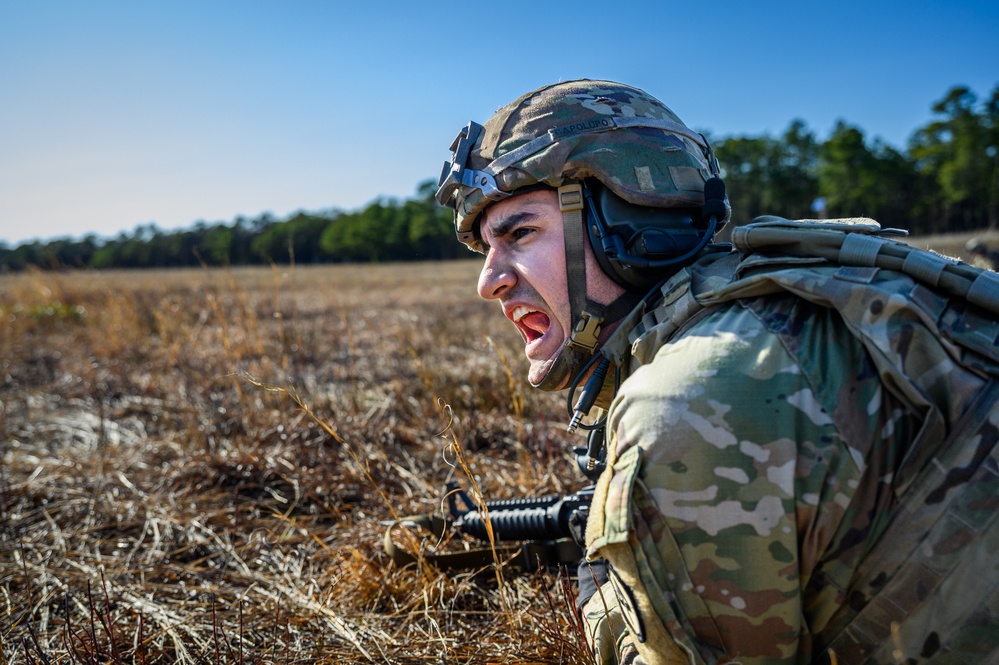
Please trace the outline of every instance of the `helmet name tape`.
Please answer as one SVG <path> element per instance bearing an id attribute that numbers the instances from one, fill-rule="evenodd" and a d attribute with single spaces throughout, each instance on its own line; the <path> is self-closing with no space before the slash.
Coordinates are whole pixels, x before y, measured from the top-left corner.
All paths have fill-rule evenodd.
<path id="1" fill-rule="evenodd" d="M 615 128 L 614 121 L 610 118 L 602 118 L 598 119 L 594 119 L 557 128 L 550 130 L 550 133 L 556 141 L 567 136 L 579 133 L 583 133 L 595 130 L 604 129 L 611 129 Z"/>

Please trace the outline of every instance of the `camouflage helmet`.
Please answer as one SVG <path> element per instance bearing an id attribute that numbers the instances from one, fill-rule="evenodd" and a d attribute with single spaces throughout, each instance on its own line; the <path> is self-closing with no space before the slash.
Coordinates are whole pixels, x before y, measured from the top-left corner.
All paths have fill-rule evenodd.
<path id="1" fill-rule="evenodd" d="M 579 80 L 549 85 L 527 93 L 498 111 L 482 126 L 472 122 L 460 132 L 451 146 L 452 159 L 444 164 L 437 194 L 438 202 L 454 209 L 457 238 L 474 250 L 483 250 L 475 232 L 478 215 L 492 202 L 502 200 L 521 188 L 543 185 L 556 188 L 567 182 L 594 178 L 619 197 L 634 205 L 662 208 L 703 206 L 705 181 L 719 173 L 718 164 L 704 136 L 688 128 L 667 106 L 640 89 L 609 81 Z M 731 214 L 726 201 L 725 219 L 719 219 L 718 231 Z"/>
<path id="2" fill-rule="evenodd" d="M 718 173 L 718 164 L 704 136 L 687 128 L 671 110 L 644 91 L 615 82 L 580 80 L 549 85 L 528 93 L 496 112 L 483 126 L 470 121 L 451 144 L 452 158 L 443 165 L 436 200 L 454 210 L 457 238 L 475 251 L 484 251 L 478 232 L 478 217 L 492 203 L 530 189 L 546 187 L 557 190 L 565 227 L 567 281 L 572 333 L 537 387 L 550 391 L 564 387 L 573 375 L 579 380 L 596 355 L 603 323 L 620 320 L 665 273 L 695 259 L 731 214 Z M 594 303 L 587 296 L 584 237 L 604 272 L 628 290 L 610 304 Z"/>

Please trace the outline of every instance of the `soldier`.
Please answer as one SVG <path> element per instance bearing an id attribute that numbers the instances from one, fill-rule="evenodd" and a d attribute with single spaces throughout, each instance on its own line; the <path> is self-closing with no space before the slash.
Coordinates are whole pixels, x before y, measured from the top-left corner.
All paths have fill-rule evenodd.
<path id="1" fill-rule="evenodd" d="M 774 250 L 750 253 L 712 242 L 731 215 L 711 146 L 658 100 L 639 89 L 612 82 L 581 80 L 540 87 L 501 109 L 482 126 L 470 122 L 451 146 L 453 155 L 443 171 L 437 200 L 454 209 L 458 238 L 486 256 L 477 287 L 481 297 L 497 301 L 524 338 L 531 384 L 545 391 L 583 386 L 572 425 L 594 405 L 596 422 L 580 426 L 606 430 L 606 457 L 592 444 L 586 468 L 600 472 L 584 538 L 589 567 L 580 568 L 580 601 L 596 657 L 603 663 L 985 662 L 997 657 L 999 561 L 997 455 L 999 370 L 991 358 L 997 327 L 972 306 L 950 302 L 901 272 L 840 266 L 833 261 Z M 881 231 L 865 222 L 830 226 L 852 231 L 843 252 L 863 256 Z M 925 252 L 907 266 L 937 278 L 950 267 Z M 968 298 L 994 305 L 997 282 L 986 279 L 967 290 Z M 966 333 L 989 339 L 968 352 L 951 341 Z M 797 234 L 797 225 L 773 218 L 762 227 Z"/>
<path id="2" fill-rule="evenodd" d="M 999 271 L 999 250 L 992 249 L 981 239 L 976 237 L 968 241 L 965 246 L 965 250 L 970 256 L 972 264 L 982 268 L 995 271 Z"/>

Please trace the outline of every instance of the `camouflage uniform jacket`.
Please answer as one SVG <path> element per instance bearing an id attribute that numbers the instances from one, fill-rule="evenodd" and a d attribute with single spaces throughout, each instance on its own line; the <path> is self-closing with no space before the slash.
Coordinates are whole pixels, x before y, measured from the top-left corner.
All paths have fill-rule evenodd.
<path id="1" fill-rule="evenodd" d="M 608 411 L 608 470 L 600 477 L 587 531 L 588 557 L 603 557 L 612 565 L 610 578 L 584 609 L 600 661 L 644 663 L 979 662 L 948 660 L 956 651 L 994 648 L 999 637 L 994 613 L 961 604 L 969 587 L 999 582 L 999 528 L 993 518 L 999 508 L 995 442 L 999 416 L 995 406 L 995 378 L 954 361 L 962 352 L 904 303 L 917 299 L 938 317 L 939 327 L 969 327 L 967 322 L 907 276 L 887 270 L 861 270 L 771 255 L 746 258 L 734 253 L 708 257 L 681 271 L 663 287 L 664 301 L 654 312 L 637 311 L 617 330 L 618 364 L 630 370 Z M 928 580 L 921 562 L 902 567 L 916 546 L 881 541 L 887 527 L 931 503 L 927 488 L 966 481 L 985 475 L 963 518 L 989 537 L 925 540 L 920 547 L 953 550 L 953 541 L 967 544 L 955 569 Z M 899 570 L 916 576 L 888 598 L 868 635 L 850 631 L 856 616 L 885 584 Z M 951 447 L 969 413 L 977 413 L 976 428 L 984 421 L 989 441 Z M 984 643 L 961 646 L 975 630 L 984 631 Z"/>

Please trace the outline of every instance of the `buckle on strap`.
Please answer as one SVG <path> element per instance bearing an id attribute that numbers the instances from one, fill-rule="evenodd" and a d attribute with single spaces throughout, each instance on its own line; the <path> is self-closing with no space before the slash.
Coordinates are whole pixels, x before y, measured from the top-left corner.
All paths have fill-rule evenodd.
<path id="1" fill-rule="evenodd" d="M 566 346 L 584 350 L 592 354 L 597 345 L 603 318 L 586 310 L 583 310 Z"/>
<path id="2" fill-rule="evenodd" d="M 558 188 L 559 207 L 562 213 L 582 210 L 584 206 L 583 193 L 583 189 L 580 183 L 566 184 Z"/>

